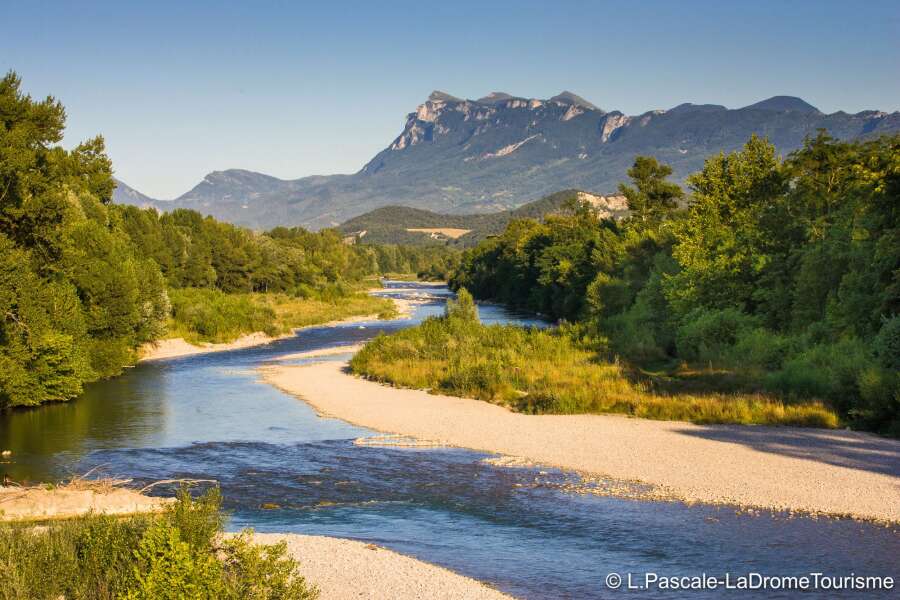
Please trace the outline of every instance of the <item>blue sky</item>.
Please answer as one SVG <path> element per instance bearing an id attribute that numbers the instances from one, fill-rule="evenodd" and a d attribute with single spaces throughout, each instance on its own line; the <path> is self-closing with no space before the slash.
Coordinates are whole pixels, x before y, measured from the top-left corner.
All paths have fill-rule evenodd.
<path id="1" fill-rule="evenodd" d="M 297 2 L 16 2 L 0 0 L 4 32 L 0 39 L 0 70 L 17 70 L 27 91 L 38 98 L 52 93 L 66 104 L 69 119 L 66 145 L 103 133 L 118 177 L 152 197 L 171 198 L 191 188 L 208 172 L 237 166 L 289 179 L 306 175 L 354 172 L 400 133 L 405 118 L 434 88 L 474 99 L 495 90 L 544 99 L 568 88 L 605 109 L 634 114 L 687 101 L 739 107 L 776 94 L 798 95 L 825 111 L 900 110 L 900 2 L 699 2 L 484 2 L 319 2 L 307 5 Z"/>

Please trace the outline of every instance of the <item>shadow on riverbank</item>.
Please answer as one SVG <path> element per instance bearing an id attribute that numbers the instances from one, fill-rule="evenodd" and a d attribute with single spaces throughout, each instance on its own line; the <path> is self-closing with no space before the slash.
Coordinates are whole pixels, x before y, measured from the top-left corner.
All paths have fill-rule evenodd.
<path id="1" fill-rule="evenodd" d="M 758 451 L 826 463 L 831 465 L 900 477 L 900 442 L 871 434 L 845 431 L 784 428 L 756 426 L 718 426 L 702 428 L 693 427 L 677 430 L 680 434 L 716 441 L 743 445 Z"/>

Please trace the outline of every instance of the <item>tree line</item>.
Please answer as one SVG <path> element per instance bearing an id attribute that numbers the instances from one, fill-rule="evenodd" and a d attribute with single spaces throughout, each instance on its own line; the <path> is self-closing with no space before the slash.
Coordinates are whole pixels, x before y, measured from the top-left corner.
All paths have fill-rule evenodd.
<path id="1" fill-rule="evenodd" d="M 838 142 L 823 132 L 783 160 L 768 141 L 753 136 L 741 151 L 710 157 L 702 170 L 688 178 L 689 194 L 667 180 L 672 169 L 649 157 L 638 157 L 628 173 L 633 182 L 619 188 L 629 202 L 630 216 L 619 222 L 598 218 L 588 205 L 571 205 L 566 213 L 542 221 L 522 220 L 511 223 L 503 233 L 466 252 L 450 283 L 455 289 L 466 288 L 479 298 L 496 300 L 578 324 L 574 329 L 597 346 L 641 366 L 688 364 L 730 370 L 748 387 L 777 393 L 786 398 L 818 398 L 828 401 L 848 422 L 861 427 L 900 435 L 900 140 L 900 135 L 859 142 Z"/>
<path id="2" fill-rule="evenodd" d="M 35 100 L 21 92 L 21 79 L 11 72 L 0 80 L 0 335 L 0 408 L 71 399 L 79 393 L 84 382 L 116 374 L 134 359 L 135 347 L 163 336 L 170 309 L 169 288 L 211 288 L 226 292 L 282 292 L 303 297 L 346 294 L 350 285 L 366 276 L 392 272 L 444 272 L 453 265 L 454 256 L 438 248 L 348 246 L 337 231 L 310 232 L 299 228 L 277 228 L 265 233 L 252 232 L 184 209 L 166 213 L 111 203 L 115 184 L 102 137 L 93 138 L 68 151 L 60 146 L 65 126 L 65 109 L 57 99 Z"/>

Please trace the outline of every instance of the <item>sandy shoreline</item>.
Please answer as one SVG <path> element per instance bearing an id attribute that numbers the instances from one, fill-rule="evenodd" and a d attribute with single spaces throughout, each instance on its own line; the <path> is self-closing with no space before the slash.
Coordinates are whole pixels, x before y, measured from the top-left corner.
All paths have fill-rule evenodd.
<path id="1" fill-rule="evenodd" d="M 489 587 L 482 583 L 440 567 L 370 544 L 353 540 L 320 536 L 292 534 L 271 534 L 255 533 L 254 540 L 259 543 L 271 544 L 286 541 L 289 553 L 299 562 L 301 575 L 321 590 L 320 600 L 342 600 L 349 598 L 380 600 L 387 598 L 448 600 L 458 599 L 485 600 L 509 600 L 511 597 Z"/>
<path id="2" fill-rule="evenodd" d="M 138 351 L 138 362 L 145 362 L 177 358 L 194 355 L 227 351 L 268 344 L 280 338 L 269 336 L 262 332 L 255 332 L 240 337 L 233 342 L 216 344 L 209 343 L 201 345 L 192 344 L 181 338 L 168 338 L 144 344 Z"/>
<path id="3" fill-rule="evenodd" d="M 362 322 L 374 321 L 380 319 L 376 313 L 369 315 L 361 315 L 293 329 L 290 333 L 279 336 L 270 336 L 262 332 L 255 332 L 240 337 L 232 342 L 215 344 L 207 343 L 200 345 L 191 344 L 182 338 L 171 338 L 145 344 L 138 350 L 139 357 L 137 362 L 145 362 L 178 358 L 195 355 L 236 350 L 268 344 L 278 340 L 290 337 L 305 329 L 336 326 Z M 402 299 L 394 299 L 395 306 L 398 313 L 398 318 L 405 318 L 411 315 L 417 303 L 413 301 Z"/>
<path id="4" fill-rule="evenodd" d="M 291 337 L 306 329 L 324 327 L 330 327 L 379 320 L 378 315 L 363 315 L 292 329 L 290 333 L 278 336 L 270 336 L 262 332 L 256 332 L 242 336 L 232 342 L 215 344 L 209 343 L 198 345 L 192 344 L 181 338 L 169 338 L 146 344 L 139 349 L 139 357 L 138 362 L 145 362 L 170 359 L 201 354 L 213 353 L 236 350 L 268 344 L 275 341 Z"/>
<path id="5" fill-rule="evenodd" d="M 534 462 L 625 481 L 639 481 L 660 487 L 668 496 L 685 500 L 848 516 L 881 521 L 900 522 L 900 442 L 858 432 L 810 429 L 743 426 L 703 426 L 680 422 L 653 421 L 609 415 L 522 415 L 485 402 L 388 387 L 346 374 L 340 361 L 300 366 L 272 366 L 261 369 L 264 380 L 305 400 L 323 414 L 376 430 L 439 441 L 450 445 L 526 458 Z"/>
<path id="6" fill-rule="evenodd" d="M 117 488 L 106 490 L 59 487 L 50 489 L 39 487 L 22 488 L 11 486 L 0 486 L 0 521 L 32 521 L 50 519 L 66 519 L 90 513 L 120 515 L 161 511 L 172 499 L 145 496 L 135 490 L 124 488 Z"/>
<path id="7" fill-rule="evenodd" d="M 286 354 L 277 356 L 274 360 L 281 361 L 303 360 L 347 354 L 352 354 L 357 352 L 362 348 L 362 344 L 354 344 L 356 345 L 343 346 Z"/>

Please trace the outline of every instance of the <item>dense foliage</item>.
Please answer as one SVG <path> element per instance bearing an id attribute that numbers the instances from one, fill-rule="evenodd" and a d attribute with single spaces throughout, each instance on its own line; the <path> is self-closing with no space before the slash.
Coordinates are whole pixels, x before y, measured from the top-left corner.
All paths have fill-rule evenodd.
<path id="1" fill-rule="evenodd" d="M 655 391 L 646 383 L 631 381 L 621 364 L 596 360 L 596 353 L 563 330 L 527 329 L 509 325 L 484 326 L 478 322 L 477 309 L 470 294 L 462 288 L 455 302 L 450 301 L 445 317 L 427 319 L 419 326 L 375 338 L 353 357 L 350 367 L 356 372 L 377 380 L 397 385 L 486 400 L 526 413 L 622 413 L 645 418 L 669 420 L 685 420 L 701 423 L 783 424 L 824 427 L 834 427 L 839 422 L 834 412 L 816 402 L 786 403 L 756 394 L 662 393 Z"/>
<path id="2" fill-rule="evenodd" d="M 153 258 L 171 287 L 214 287 L 224 292 L 283 292 L 306 297 L 336 283 L 360 281 L 364 276 L 395 272 L 415 273 L 437 267 L 445 269 L 453 265 L 453 257 L 441 247 L 411 248 L 399 246 L 359 246 L 346 243 L 336 230 L 309 232 L 302 228 L 279 227 L 265 233 L 257 233 L 184 209 L 177 209 L 169 213 L 159 213 L 155 210 L 115 205 L 114 209 L 121 217 L 121 225 L 142 257 Z"/>
<path id="3" fill-rule="evenodd" d="M 55 598 L 152 600 L 190 598 L 202 599 L 312 600 L 319 595 L 297 572 L 297 563 L 287 555 L 285 544 L 269 546 L 252 544 L 246 533 L 230 538 L 222 538 L 223 519 L 217 489 L 195 500 L 182 490 L 177 500 L 164 514 L 125 517 L 92 515 L 55 523 L 37 531 L 32 524 L 0 526 L 0 599 L 20 600 L 36 598 Z"/>
<path id="4" fill-rule="evenodd" d="M 66 399 L 79 391 L 82 381 L 114 373 L 126 362 L 134 345 L 158 336 L 168 307 L 164 281 L 155 263 L 136 252 L 126 232 L 119 225 L 118 211 L 108 206 L 113 189 L 110 162 L 103 152 L 103 139 L 96 138 L 67 151 L 54 144 L 61 140 L 64 126 L 64 108 L 51 97 L 39 103 L 19 93 L 20 80 L 12 73 L 0 80 L 0 312 L 0 406 Z"/>
<path id="5" fill-rule="evenodd" d="M 82 383 L 117 373 L 133 360 L 136 347 L 163 335 L 171 307 L 169 289 L 200 288 L 226 293 L 278 292 L 297 297 L 321 299 L 330 290 L 347 291 L 364 276 L 399 271 L 442 273 L 453 266 L 453 257 L 438 248 L 371 247 L 347 245 L 335 230 L 312 233 L 299 228 L 277 228 L 265 234 L 252 232 L 184 209 L 166 213 L 110 203 L 114 187 L 111 164 L 100 136 L 67 151 L 58 145 L 64 133 L 65 111 L 53 97 L 38 102 L 20 92 L 20 79 L 12 72 L 0 80 L 0 358 L 0 409 L 72 398 L 82 391 Z M 267 309 L 223 301 L 232 311 L 221 315 L 230 321 L 249 312 L 253 322 L 267 320 Z M 171 295 L 182 310 L 190 291 Z M 214 323 L 201 323 L 197 329 L 218 327 Z M 350 304 L 342 302 L 336 313 Z"/>
<path id="6" fill-rule="evenodd" d="M 755 388 L 773 391 L 785 396 L 828 400 L 851 424 L 900 434 L 900 381 L 897 350 L 900 340 L 900 136 L 855 143 L 838 142 L 822 133 L 783 161 L 767 141 L 753 137 L 741 151 L 708 158 L 703 170 L 688 178 L 691 193 L 686 210 L 678 209 L 680 189 L 664 180 L 670 171 L 650 158 L 639 157 L 630 173 L 634 185 L 622 187 L 634 214 L 620 223 L 597 218 L 587 206 L 572 206 L 569 214 L 549 218 L 543 223 L 527 220 L 512 222 L 504 233 L 467 252 L 451 282 L 455 288 L 468 287 L 476 296 L 518 305 L 556 318 L 575 322 L 597 342 L 607 342 L 611 351 L 644 365 L 678 361 L 732 370 Z"/>

